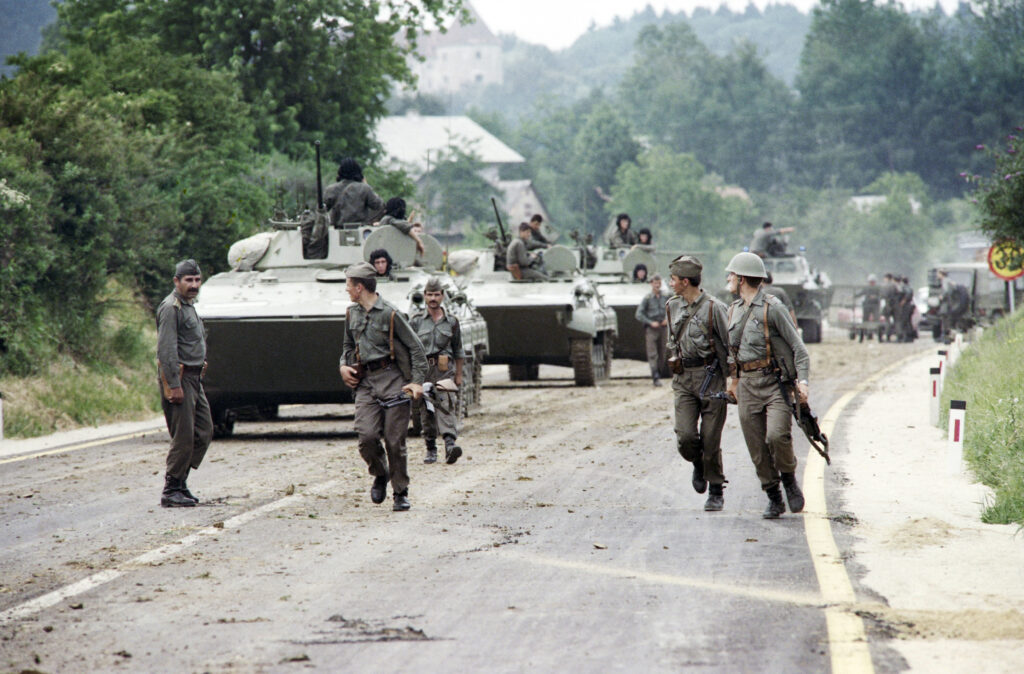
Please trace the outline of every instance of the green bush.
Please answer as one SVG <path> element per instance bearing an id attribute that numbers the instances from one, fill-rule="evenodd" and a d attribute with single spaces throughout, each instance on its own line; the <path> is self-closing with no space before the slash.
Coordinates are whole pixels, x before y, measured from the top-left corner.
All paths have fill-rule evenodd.
<path id="1" fill-rule="evenodd" d="M 964 440 L 965 460 L 980 481 L 994 490 L 994 500 L 986 505 L 982 520 L 989 523 L 1016 523 L 1024 525 L 1024 383 L 1024 362 L 1020 358 L 1024 345 L 1024 312 L 1019 312 L 985 331 L 982 339 L 965 351 L 946 377 L 941 404 L 944 426 L 948 425 L 948 408 L 950 399 L 966 401 L 967 413 Z"/>

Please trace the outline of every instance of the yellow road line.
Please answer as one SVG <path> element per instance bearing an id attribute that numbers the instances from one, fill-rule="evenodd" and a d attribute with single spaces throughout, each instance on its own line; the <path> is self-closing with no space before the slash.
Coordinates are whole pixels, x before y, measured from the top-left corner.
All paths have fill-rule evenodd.
<path id="1" fill-rule="evenodd" d="M 0 460 L 0 465 L 27 460 L 44 456 L 53 455 L 71 452 L 106 444 L 111 444 L 120 441 L 142 437 L 160 431 L 159 427 L 149 430 L 111 437 L 49 450 L 41 451 Z"/>
<path id="2" fill-rule="evenodd" d="M 874 672 L 863 621 L 853 611 L 856 595 L 833 536 L 825 498 L 824 461 L 811 447 L 805 462 L 803 486 L 806 501 L 804 515 L 805 534 L 823 599 L 826 605 L 825 613 L 831 660 L 832 674 L 870 674 Z M 831 406 L 820 423 L 822 432 L 831 438 L 838 420 L 852 400 L 880 379 L 913 360 L 921 358 L 925 353 L 918 353 L 897 361 L 860 383 Z"/>

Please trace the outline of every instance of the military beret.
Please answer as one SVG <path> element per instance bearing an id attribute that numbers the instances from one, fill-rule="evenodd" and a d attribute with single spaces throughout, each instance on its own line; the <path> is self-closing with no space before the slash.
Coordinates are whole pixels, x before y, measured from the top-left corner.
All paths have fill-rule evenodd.
<path id="1" fill-rule="evenodd" d="M 680 278 L 692 278 L 700 275 L 704 266 L 696 257 L 689 255 L 681 255 L 673 260 L 669 266 L 670 273 Z"/>
<path id="2" fill-rule="evenodd" d="M 362 262 L 349 266 L 345 271 L 347 278 L 371 279 L 377 277 L 377 273 L 373 265 L 366 262 Z"/>
<path id="3" fill-rule="evenodd" d="M 431 276 L 425 285 L 424 292 L 444 292 L 444 288 L 440 278 L 436 276 Z"/>
<path id="4" fill-rule="evenodd" d="M 193 259 L 187 259 L 177 263 L 174 276 L 179 279 L 188 276 L 201 275 L 201 271 L 197 262 Z"/>

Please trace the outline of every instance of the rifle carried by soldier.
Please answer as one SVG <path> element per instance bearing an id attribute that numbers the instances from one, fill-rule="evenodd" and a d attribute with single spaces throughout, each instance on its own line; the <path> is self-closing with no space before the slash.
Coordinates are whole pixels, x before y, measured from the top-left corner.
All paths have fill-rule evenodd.
<path id="1" fill-rule="evenodd" d="M 799 396 L 792 383 L 783 378 L 781 369 L 773 362 L 773 370 L 782 395 L 789 405 L 795 420 L 807 438 L 809 443 L 826 462 L 830 466 L 829 441 L 826 435 L 820 429 L 817 416 L 813 414 L 807 402 L 799 402 Z"/>

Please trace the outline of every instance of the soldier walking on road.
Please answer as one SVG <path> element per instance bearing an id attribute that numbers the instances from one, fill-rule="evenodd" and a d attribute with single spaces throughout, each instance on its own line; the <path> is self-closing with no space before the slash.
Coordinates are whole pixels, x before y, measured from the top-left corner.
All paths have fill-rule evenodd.
<path id="1" fill-rule="evenodd" d="M 670 264 L 670 282 L 675 294 L 668 302 L 667 309 L 669 321 L 669 350 L 672 355 L 673 388 L 675 415 L 675 430 L 678 450 L 684 459 L 693 463 L 691 482 L 697 493 L 703 493 L 710 484 L 709 496 L 704 506 L 705 511 L 720 511 L 724 506 L 723 490 L 725 482 L 720 441 L 727 413 L 726 400 L 708 399 L 706 394 L 721 392 L 725 389 L 724 365 L 727 361 L 727 332 L 725 304 L 701 289 L 702 264 L 696 257 L 685 255 L 677 258 Z"/>
<path id="2" fill-rule="evenodd" d="M 376 293 L 376 272 L 369 263 L 357 263 L 347 269 L 346 291 L 354 304 L 347 310 L 340 370 L 344 382 L 355 391 L 355 429 L 358 435 L 360 452 L 374 478 L 370 499 L 375 503 L 383 503 L 387 485 L 390 478 L 394 497 L 394 511 L 409 510 L 406 438 L 410 417 L 410 399 L 420 399 L 427 366 L 422 345 L 403 314 Z"/>
<path id="3" fill-rule="evenodd" d="M 770 500 L 762 517 L 776 519 L 787 510 L 780 491 L 780 477 L 791 511 L 800 512 L 804 505 L 804 498 L 795 477 L 797 461 L 793 451 L 791 406 L 784 396 L 780 381 L 790 385 L 796 380 L 795 389 L 801 403 L 807 400 L 810 359 L 805 347 L 785 308 L 778 299 L 763 292 L 761 284 L 767 273 L 760 257 L 751 253 L 738 253 L 727 266 L 729 290 L 740 296 L 730 307 L 728 316 L 730 392 L 738 401 L 740 425 L 761 485 Z"/>
<path id="4" fill-rule="evenodd" d="M 660 375 L 666 364 L 666 341 L 668 329 L 665 305 L 669 297 L 661 291 L 662 279 L 660 275 L 655 274 L 650 280 L 651 292 L 644 296 L 637 308 L 634 317 L 644 325 L 645 343 L 647 359 L 649 365 L 654 386 L 660 386 Z"/>
<path id="5" fill-rule="evenodd" d="M 443 308 L 444 289 L 439 278 L 431 276 L 424 288 L 426 311 L 413 316 L 410 323 L 423 345 L 427 360 L 428 369 L 425 381 L 431 384 L 432 391 L 428 397 L 435 411 L 430 411 L 425 403 L 420 406 L 421 421 L 426 447 L 425 463 L 435 463 L 437 459 L 436 441 L 439 431 L 445 444 L 446 463 L 454 464 L 463 453 L 457 443 L 459 394 L 439 389 L 439 382 L 453 381 L 460 389 L 463 382 L 463 367 L 465 358 L 459 321 L 456 317 L 448 315 Z"/>
<path id="6" fill-rule="evenodd" d="M 166 461 L 165 485 L 161 497 L 161 507 L 188 507 L 197 505 L 198 500 L 188 489 L 186 482 L 190 470 L 199 468 L 212 439 L 214 427 L 210 409 L 201 381 L 205 368 L 206 348 L 203 323 L 197 314 L 193 302 L 198 294 L 202 279 L 200 269 L 195 260 L 190 259 L 177 263 L 173 280 L 175 290 L 162 301 L 156 310 L 158 367 L 161 384 L 161 402 L 171 442 Z"/>

